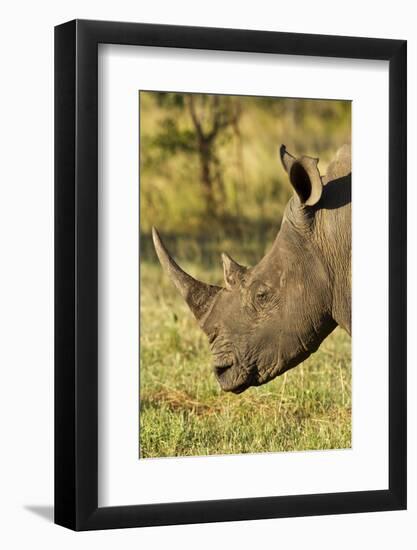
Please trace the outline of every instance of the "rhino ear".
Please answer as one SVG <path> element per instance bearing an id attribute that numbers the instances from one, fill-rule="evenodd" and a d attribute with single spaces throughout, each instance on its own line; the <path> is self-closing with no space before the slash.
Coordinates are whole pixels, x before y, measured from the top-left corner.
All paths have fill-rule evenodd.
<path id="1" fill-rule="evenodd" d="M 283 166 L 288 175 L 289 174 L 292 166 L 293 164 L 296 160 L 296 158 L 289 153 L 286 149 L 286 147 L 283 143 L 280 148 L 280 158 Z"/>
<path id="2" fill-rule="evenodd" d="M 228 290 L 235 288 L 241 284 L 242 280 L 247 268 L 241 265 L 236 262 L 226 253 L 222 253 L 221 257 L 222 257 L 224 276 L 225 285 Z"/>
<path id="3" fill-rule="evenodd" d="M 291 155 L 286 150 L 286 148 L 283 144 L 280 149 L 280 155 L 283 166 L 289 176 L 290 181 L 302 204 L 309 206 L 313 206 L 318 203 L 322 195 L 323 187 L 321 177 L 318 168 L 318 163 L 319 159 L 306 156 L 297 159 Z"/>

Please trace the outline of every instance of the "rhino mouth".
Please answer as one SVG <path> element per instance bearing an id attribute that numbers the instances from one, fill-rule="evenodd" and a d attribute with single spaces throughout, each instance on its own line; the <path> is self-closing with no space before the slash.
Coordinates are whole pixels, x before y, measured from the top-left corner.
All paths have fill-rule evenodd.
<path id="1" fill-rule="evenodd" d="M 239 394 L 243 392 L 251 386 L 257 384 L 252 373 L 242 375 L 242 373 L 234 363 L 214 365 L 214 372 L 217 380 L 222 390 L 227 392 L 231 392 L 235 394 Z"/>

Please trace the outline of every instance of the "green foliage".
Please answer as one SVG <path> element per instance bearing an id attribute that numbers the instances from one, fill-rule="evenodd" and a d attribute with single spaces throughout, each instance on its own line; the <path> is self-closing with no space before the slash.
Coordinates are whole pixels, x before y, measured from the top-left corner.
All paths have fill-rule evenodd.
<path id="1" fill-rule="evenodd" d="M 319 166 L 323 172 L 339 146 L 350 141 L 350 101 L 309 100 L 236 96 L 193 95 L 194 108 L 204 136 L 209 136 L 217 119 L 218 130 L 210 145 L 209 162 L 213 187 L 212 193 L 216 211 L 207 216 L 207 194 L 202 184 L 201 156 L 198 143 L 198 133 L 191 114 L 189 102 L 190 94 L 147 92 L 140 92 L 141 170 L 141 231 L 148 235 L 153 224 L 165 233 L 187 233 L 191 238 L 199 237 L 209 230 L 226 229 L 240 237 L 244 233 L 251 235 L 251 225 L 261 219 L 264 225 L 271 228 L 279 224 L 285 204 L 291 193 L 286 175 L 279 162 L 278 149 L 281 143 L 285 143 L 290 151 L 297 155 L 307 154 L 321 158 Z"/>
<path id="2" fill-rule="evenodd" d="M 161 122 L 161 131 L 154 137 L 150 143 L 148 141 L 148 146 L 159 148 L 161 152 L 172 154 L 179 152 L 194 153 L 196 152 L 196 141 L 194 132 L 189 129 L 179 129 L 174 118 L 168 117 Z"/>

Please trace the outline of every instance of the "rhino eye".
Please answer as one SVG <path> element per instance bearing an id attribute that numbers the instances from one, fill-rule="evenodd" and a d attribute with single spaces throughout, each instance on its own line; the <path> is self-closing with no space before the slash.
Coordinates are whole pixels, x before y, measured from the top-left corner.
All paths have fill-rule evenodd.
<path id="1" fill-rule="evenodd" d="M 269 289 L 265 287 L 261 287 L 256 291 L 255 298 L 258 304 L 262 305 L 263 304 L 268 300 L 269 294 Z"/>

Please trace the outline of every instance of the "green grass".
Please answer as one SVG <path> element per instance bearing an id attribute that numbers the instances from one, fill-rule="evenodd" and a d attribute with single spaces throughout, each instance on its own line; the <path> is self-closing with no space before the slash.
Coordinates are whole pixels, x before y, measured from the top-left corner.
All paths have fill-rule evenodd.
<path id="1" fill-rule="evenodd" d="M 167 279 L 159 265 L 148 262 L 141 262 L 141 335 L 140 358 L 140 458 L 164 457 L 349 448 L 351 444 L 351 339 L 339 328 L 324 341 L 318 352 L 301 365 L 263 386 L 249 389 L 239 396 L 222 392 L 211 371 L 211 359 L 206 338 L 183 302 Z M 203 273 L 189 263 L 183 266 L 194 275 L 213 283 L 220 282 L 220 267 Z"/>

